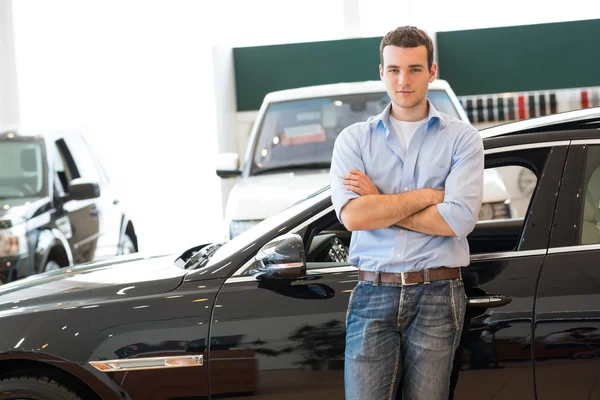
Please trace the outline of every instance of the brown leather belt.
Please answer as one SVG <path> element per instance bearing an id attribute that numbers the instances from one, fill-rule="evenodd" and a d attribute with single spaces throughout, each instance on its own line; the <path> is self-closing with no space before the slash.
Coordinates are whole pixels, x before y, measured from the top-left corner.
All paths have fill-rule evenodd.
<path id="1" fill-rule="evenodd" d="M 452 279 L 462 279 L 461 272 L 461 268 L 440 267 L 421 271 L 414 271 L 401 273 L 375 272 L 359 270 L 359 280 L 377 283 L 393 283 L 399 285 L 412 285 L 422 283 L 426 284 L 432 281 Z"/>

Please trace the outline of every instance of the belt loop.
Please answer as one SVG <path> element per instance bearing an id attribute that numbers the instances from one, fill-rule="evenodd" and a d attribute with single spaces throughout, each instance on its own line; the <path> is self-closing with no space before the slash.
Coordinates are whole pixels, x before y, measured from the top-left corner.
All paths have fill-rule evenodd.
<path id="1" fill-rule="evenodd" d="M 460 267 L 458 267 L 459 275 L 459 279 L 460 281 L 464 280 L 462 278 L 462 268 Z"/>
<path id="2" fill-rule="evenodd" d="M 375 275 L 374 282 L 374 286 L 378 286 L 380 282 L 380 272 L 376 272 L 374 273 Z"/>
<path id="3" fill-rule="evenodd" d="M 424 269 L 423 272 L 424 280 L 424 284 L 430 284 L 430 280 L 429 271 L 428 269 Z"/>

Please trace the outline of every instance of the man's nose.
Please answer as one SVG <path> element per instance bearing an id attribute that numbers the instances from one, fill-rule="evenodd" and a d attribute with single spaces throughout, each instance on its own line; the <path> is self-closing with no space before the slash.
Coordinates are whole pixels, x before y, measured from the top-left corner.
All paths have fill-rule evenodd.
<path id="1" fill-rule="evenodd" d="M 408 82 L 408 76 L 406 72 L 402 71 L 400 71 L 398 75 L 398 85 L 401 86 L 405 86 Z"/>

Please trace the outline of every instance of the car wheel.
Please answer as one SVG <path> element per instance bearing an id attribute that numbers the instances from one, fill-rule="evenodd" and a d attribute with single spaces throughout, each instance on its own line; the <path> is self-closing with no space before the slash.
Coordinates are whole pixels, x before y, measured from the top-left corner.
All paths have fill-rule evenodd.
<path id="1" fill-rule="evenodd" d="M 51 260 L 49 260 L 44 267 L 44 272 L 56 270 L 63 268 L 55 261 Z"/>
<path id="2" fill-rule="evenodd" d="M 58 382 L 45 377 L 29 376 L 12 376 L 0 380 L 0 400 L 21 400 L 25 399 L 30 400 L 81 400 L 81 398 L 74 392 Z"/>
<path id="3" fill-rule="evenodd" d="M 120 254 L 124 255 L 129 254 L 136 253 L 137 251 L 135 244 L 132 238 L 127 234 L 124 237 L 122 245 L 120 250 Z"/>

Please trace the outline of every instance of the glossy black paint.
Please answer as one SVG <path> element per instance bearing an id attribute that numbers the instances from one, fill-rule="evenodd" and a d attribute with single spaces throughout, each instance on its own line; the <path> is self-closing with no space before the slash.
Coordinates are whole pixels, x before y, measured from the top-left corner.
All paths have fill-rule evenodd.
<path id="1" fill-rule="evenodd" d="M 560 249 L 560 253 L 548 254 L 544 263 L 537 294 L 535 320 L 535 365 L 537 394 L 539 400 L 572 399 L 600 399 L 600 313 L 600 264 L 600 249 L 579 246 L 582 229 L 582 218 L 586 185 L 586 162 L 590 156 L 590 145 L 577 145 L 570 148 L 564 177 L 554 219 L 554 226 L 551 242 L 551 249 Z M 600 161 L 592 159 L 590 164 L 596 169 Z"/>
<path id="2" fill-rule="evenodd" d="M 318 234 L 334 232 L 345 242 L 349 236 L 336 222 L 327 190 L 283 212 L 219 248 L 202 245 L 181 255 L 148 259 L 132 256 L 37 276 L 0 288 L 0 376 L 35 360 L 46 368 L 52 366 L 70 374 L 62 377 L 68 385 L 76 376 L 102 399 L 204 399 L 209 398 L 306 399 L 342 399 L 345 322 L 348 297 L 358 278 L 354 266 L 316 259 L 311 245 Z M 598 277 L 598 250 L 576 251 L 575 235 L 566 234 L 575 216 L 562 196 L 572 199 L 580 187 L 573 179 L 581 174 L 585 159 L 574 144 L 534 149 L 521 149 L 487 155 L 486 166 L 525 165 L 537 172 L 537 186 L 521 233 L 509 226 L 504 235 L 496 223 L 476 230 L 469 238 L 475 256 L 463 276 L 469 299 L 501 298 L 497 305 L 470 305 L 452 377 L 452 399 L 527 399 L 584 398 L 584 391 L 593 397 L 598 375 Z M 250 268 L 258 251 L 272 240 L 292 231 L 302 237 L 307 262 L 306 276 L 280 279 L 258 279 L 242 271 L 242 267 Z M 102 373 L 91 367 L 89 361 L 144 357 L 203 354 L 204 366 L 176 369 Z M 599 137 L 596 131 L 536 134 L 536 142 Z M 487 149 L 523 144 L 521 136 L 511 135 L 485 141 Z M 548 254 L 558 244 L 575 248 Z"/>
<path id="3" fill-rule="evenodd" d="M 13 142 L 26 143 L 39 143 L 42 149 L 43 167 L 43 181 L 42 190 L 34 197 L 0 198 L 0 229 L 9 228 L 13 221 L 18 220 L 27 227 L 26 236 L 28 251 L 20 256 L 0 257 L 0 278 L 2 282 L 8 282 L 42 272 L 50 260 L 62 267 L 103 259 L 119 254 L 122 250 L 122 244 L 126 234 L 130 236 L 137 247 L 137 238 L 134 227 L 116 198 L 98 160 L 78 135 L 73 133 L 38 136 L 24 136 L 14 132 L 0 134 L 0 144 Z M 81 176 L 72 181 L 88 184 L 87 190 L 90 198 L 76 199 L 76 194 L 64 189 L 67 182 L 64 174 L 55 169 L 57 153 L 51 149 L 57 149 L 63 155 L 66 168 L 71 168 L 70 175 L 74 177 Z M 86 188 L 81 186 L 72 190 L 77 191 Z M 95 196 L 91 196 L 91 191 L 96 191 Z"/>

